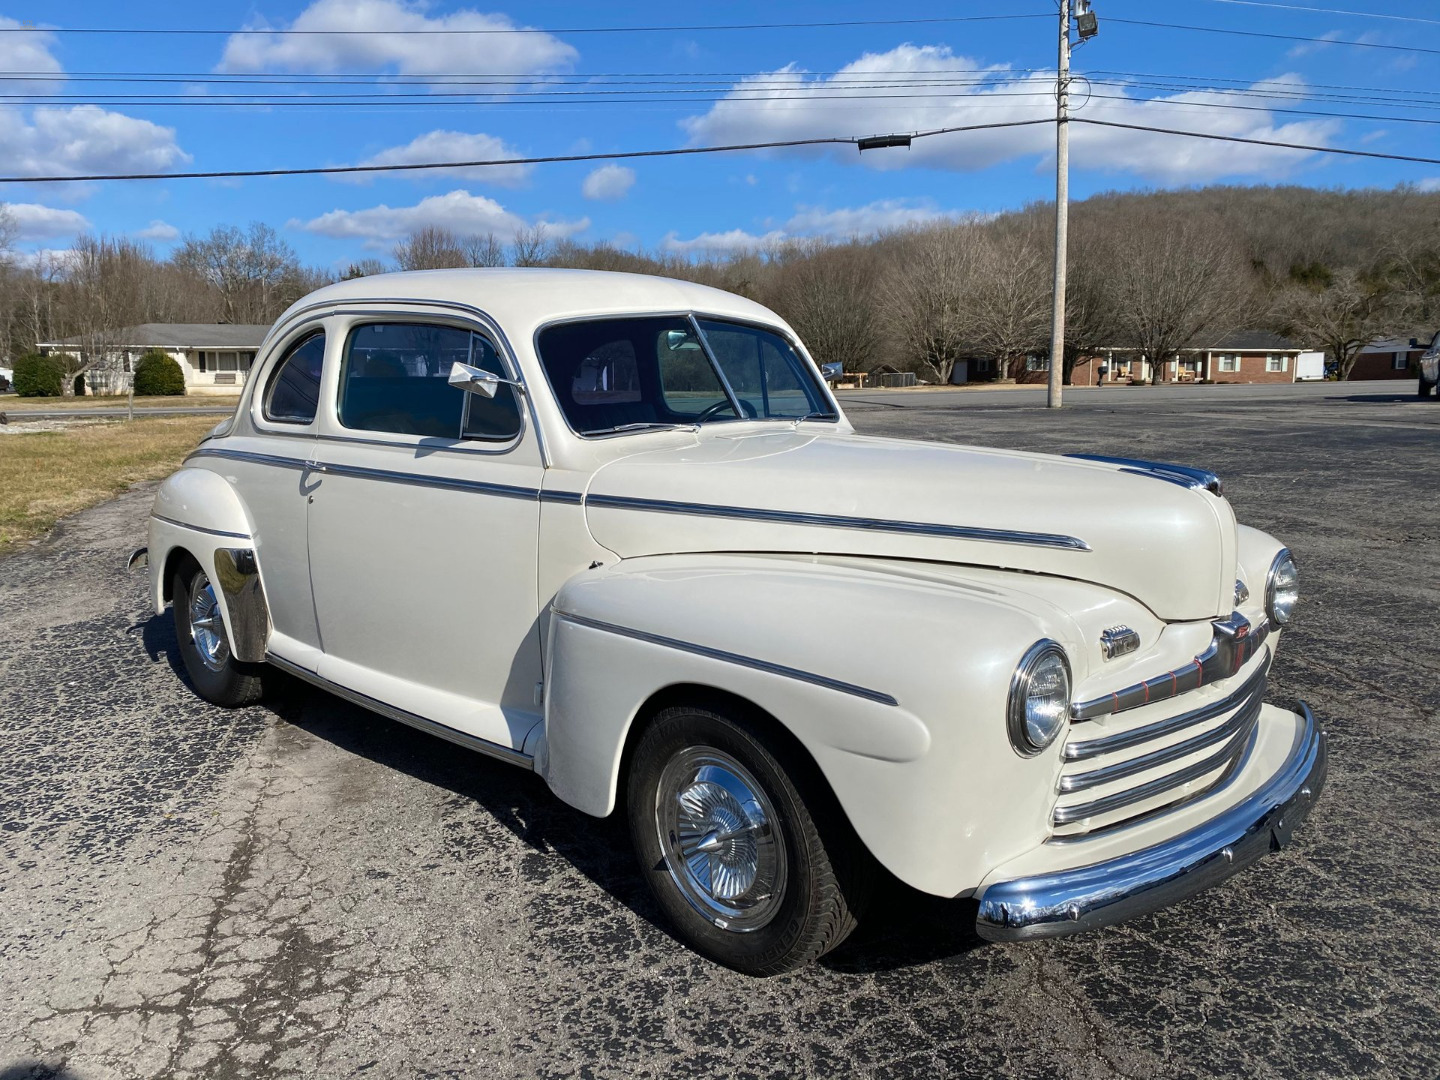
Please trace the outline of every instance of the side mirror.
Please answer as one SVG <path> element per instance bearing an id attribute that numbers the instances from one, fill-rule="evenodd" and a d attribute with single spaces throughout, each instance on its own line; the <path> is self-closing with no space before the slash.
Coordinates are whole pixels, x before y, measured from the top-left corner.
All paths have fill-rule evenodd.
<path id="1" fill-rule="evenodd" d="M 523 392 L 523 386 L 514 380 L 506 379 L 487 371 L 458 362 L 454 362 L 447 381 L 453 387 L 488 398 L 493 398 L 501 385 L 508 385 Z"/>

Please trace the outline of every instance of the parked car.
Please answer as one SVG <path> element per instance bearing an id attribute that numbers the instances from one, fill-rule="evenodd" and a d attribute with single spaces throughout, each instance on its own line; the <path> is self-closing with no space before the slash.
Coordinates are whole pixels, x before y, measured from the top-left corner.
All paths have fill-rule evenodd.
<path id="1" fill-rule="evenodd" d="M 1440 332 L 1436 332 L 1428 348 L 1422 355 L 1419 362 L 1419 397 L 1440 401 L 1440 362 Z"/>
<path id="2" fill-rule="evenodd" d="M 1123 458 L 1069 457 L 859 436 L 791 328 L 762 305 L 697 284 L 624 274 L 534 269 L 438 271 L 366 277 L 321 288 L 286 311 L 265 340 L 237 408 L 158 490 L 148 531 L 154 610 L 172 604 L 183 665 L 200 697 L 230 707 L 258 701 L 272 672 L 287 672 L 372 710 L 535 773 L 564 801 L 590 815 L 626 814 L 643 876 L 681 939 L 709 957 L 755 975 L 784 971 L 833 949 L 861 919 L 869 888 L 882 871 L 935 896 L 976 898 L 979 934 L 1008 942 L 1099 927 L 1190 895 L 1286 842 L 1321 790 L 1326 742 L 1309 708 L 1264 704 L 1269 664 L 1298 598 L 1295 560 L 1276 539 L 1238 523 L 1216 477 L 1203 470 Z"/>

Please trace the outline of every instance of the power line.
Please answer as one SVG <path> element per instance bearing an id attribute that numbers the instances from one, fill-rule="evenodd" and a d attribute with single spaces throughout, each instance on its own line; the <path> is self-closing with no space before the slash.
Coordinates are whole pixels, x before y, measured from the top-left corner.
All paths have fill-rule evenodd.
<path id="1" fill-rule="evenodd" d="M 1440 20 L 1420 17 L 1384 13 L 1359 11 L 1271 2 L 1263 0 L 1207 0 L 1210 2 L 1242 6 L 1368 18 L 1436 25 L 1440 25 Z"/>
<path id="2" fill-rule="evenodd" d="M 0 184 L 21 183 L 96 182 L 119 180 L 206 179 L 317 175 L 356 174 L 577 162 L 623 160 L 828 145 L 858 145 L 864 136 L 836 136 L 742 144 L 636 151 L 463 161 L 273 169 L 199 171 L 189 172 L 0 177 Z M 962 132 L 1020 127 L 1053 123 L 1052 118 L 1037 119 L 940 128 L 911 133 L 908 138 L 917 139 Z"/>
<path id="3" fill-rule="evenodd" d="M 1431 125 L 1440 125 L 1440 119 L 1323 111 L 1302 109 L 1278 108 L 1270 106 L 1229 104 L 1216 102 L 1182 101 L 1155 98 L 1141 99 L 1109 94 L 1092 94 L 1090 99 L 1123 101 L 1133 104 L 1155 106 L 1196 107 L 1243 111 L 1253 111 L 1278 114 L 1338 118 Z"/>
<path id="4" fill-rule="evenodd" d="M 1349 156 L 1436 165 L 1440 165 L 1440 158 L 1434 158 L 1285 142 L 1178 129 L 1174 129 L 1072 116 L 1070 122 L 1098 126 L 1181 136 L 1217 141 Z"/>
<path id="5" fill-rule="evenodd" d="M 1394 51 L 1440 55 L 1440 49 L 1403 45 L 1395 45 L 1351 40 L 1232 29 L 1128 19 L 1106 16 L 1106 22 L 1119 24 L 1217 34 L 1330 45 L 1336 45 Z"/>
<path id="6" fill-rule="evenodd" d="M 578 27 L 542 28 L 529 27 L 389 29 L 383 30 L 301 29 L 251 28 L 247 29 L 75 27 L 0 27 L 0 33 L 25 33 L 113 35 L 246 36 L 331 36 L 532 35 L 734 31 L 781 29 L 810 29 L 969 23 L 1050 18 L 1049 13 L 1032 13 L 896 19 L 811 21 L 802 22 Z"/>

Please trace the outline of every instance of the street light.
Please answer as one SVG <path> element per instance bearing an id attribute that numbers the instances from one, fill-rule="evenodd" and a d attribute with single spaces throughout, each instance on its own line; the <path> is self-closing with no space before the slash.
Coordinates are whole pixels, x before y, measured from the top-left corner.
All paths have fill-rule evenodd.
<path id="1" fill-rule="evenodd" d="M 1081 40 L 1087 40 L 1098 33 L 1098 20 L 1088 0 L 1076 0 L 1076 29 Z"/>

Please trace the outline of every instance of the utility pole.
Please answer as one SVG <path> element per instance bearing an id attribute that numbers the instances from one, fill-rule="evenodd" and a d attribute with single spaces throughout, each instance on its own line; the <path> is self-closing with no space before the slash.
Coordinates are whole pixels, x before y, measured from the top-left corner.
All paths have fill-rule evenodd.
<path id="1" fill-rule="evenodd" d="M 1068 215 L 1068 171 L 1069 141 L 1068 137 L 1070 64 L 1070 0 L 1060 0 L 1057 86 L 1055 252 L 1051 339 L 1048 379 L 1047 408 L 1058 409 L 1062 406 L 1062 384 L 1065 326 Z"/>

